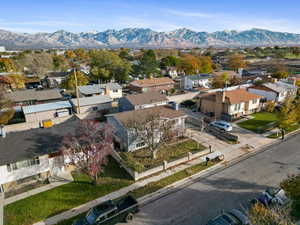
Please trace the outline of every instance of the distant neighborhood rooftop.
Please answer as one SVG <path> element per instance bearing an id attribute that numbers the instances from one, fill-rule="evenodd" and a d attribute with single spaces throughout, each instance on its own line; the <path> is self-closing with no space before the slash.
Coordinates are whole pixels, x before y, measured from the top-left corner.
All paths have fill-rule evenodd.
<path id="1" fill-rule="evenodd" d="M 91 85 L 79 86 L 78 88 L 81 93 L 85 95 L 89 95 L 94 94 L 104 93 L 105 88 L 107 88 L 111 90 L 118 90 L 123 88 L 117 83 L 108 83 L 106 84 L 97 84 Z"/>
<path id="2" fill-rule="evenodd" d="M 160 78 L 152 78 L 140 80 L 136 80 L 131 82 L 130 85 L 138 87 L 148 87 L 161 85 L 174 84 L 175 82 L 171 79 L 167 77 L 162 77 Z"/>
<path id="3" fill-rule="evenodd" d="M 169 106 L 156 106 L 158 107 L 153 107 L 139 110 L 129 111 L 113 114 L 112 114 L 108 116 L 113 116 L 122 123 L 125 124 L 132 120 L 135 120 L 142 121 L 146 119 L 147 115 L 156 114 L 163 118 L 171 119 L 186 116 L 186 115 L 183 111 L 174 109 Z"/>
<path id="4" fill-rule="evenodd" d="M 195 80 L 208 79 L 214 77 L 212 75 L 208 74 L 197 74 L 195 75 L 184 76 L 188 79 L 193 80 Z"/>
<path id="5" fill-rule="evenodd" d="M 50 100 L 61 99 L 62 97 L 58 89 L 39 90 L 29 89 L 31 90 L 24 90 L 16 91 L 9 93 L 6 94 L 6 96 L 14 102 L 19 102 L 35 100 L 37 101 Z"/>
<path id="6" fill-rule="evenodd" d="M 154 92 L 148 92 L 139 94 L 129 95 L 125 97 L 132 105 L 141 105 L 152 104 L 152 103 L 168 101 L 167 96 L 158 92 L 152 91 Z"/>
<path id="7" fill-rule="evenodd" d="M 100 104 L 111 102 L 113 101 L 113 99 L 106 95 L 98 95 L 100 96 L 95 96 L 89 97 L 79 98 L 79 102 L 80 106 L 84 106 Z M 78 106 L 76 97 L 75 99 L 74 97 L 72 100 L 71 98 L 71 103 L 75 106 L 77 107 Z"/>
<path id="8" fill-rule="evenodd" d="M 24 114 L 27 114 L 39 112 L 53 110 L 63 109 L 66 108 L 70 108 L 72 107 L 69 101 L 60 101 L 58 102 L 57 102 L 41 104 L 26 106 L 24 106 L 22 107 Z"/>

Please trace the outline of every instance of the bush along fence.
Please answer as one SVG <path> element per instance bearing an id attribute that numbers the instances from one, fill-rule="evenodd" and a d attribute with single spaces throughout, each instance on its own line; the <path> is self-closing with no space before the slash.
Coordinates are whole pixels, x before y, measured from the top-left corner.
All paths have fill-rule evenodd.
<path id="1" fill-rule="evenodd" d="M 199 152 L 193 153 L 189 152 L 186 156 L 179 159 L 175 160 L 169 162 L 165 161 L 160 165 L 158 166 L 145 171 L 141 172 L 140 173 L 130 168 L 124 163 L 122 158 L 119 154 L 118 152 L 114 151 L 112 152 L 112 156 L 129 174 L 132 178 L 136 181 L 141 179 L 152 175 L 156 173 L 161 172 L 168 169 L 179 165 L 195 159 L 208 154 L 210 153 L 208 149 Z"/>

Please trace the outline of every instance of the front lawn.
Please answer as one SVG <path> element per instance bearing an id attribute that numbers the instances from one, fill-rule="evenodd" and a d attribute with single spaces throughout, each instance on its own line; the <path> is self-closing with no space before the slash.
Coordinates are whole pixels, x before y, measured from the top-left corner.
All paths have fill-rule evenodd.
<path id="1" fill-rule="evenodd" d="M 105 195 L 129 185 L 133 183 L 129 176 L 119 165 L 114 159 L 110 159 L 103 175 L 102 176 L 100 184 L 96 186 L 92 185 L 90 180 L 87 176 L 75 174 L 74 178 L 75 181 L 55 188 L 15 202 L 4 207 L 4 218 L 5 224 L 14 225 L 29 225 L 60 213 Z"/>
<path id="2" fill-rule="evenodd" d="M 284 134 L 287 134 L 294 131 L 298 129 L 300 129 L 300 124 L 298 123 L 296 124 L 292 124 L 289 128 L 285 129 L 285 131 L 286 133 Z M 282 136 L 280 131 L 278 132 L 276 132 L 266 137 L 271 138 L 275 139 L 278 138 Z"/>
<path id="3" fill-rule="evenodd" d="M 138 172 L 141 172 L 154 167 L 161 165 L 165 161 L 173 161 L 182 157 L 187 156 L 188 152 L 194 153 L 197 152 L 202 151 L 206 148 L 197 142 L 191 139 L 187 139 L 179 143 L 176 143 L 161 147 L 157 153 L 157 158 L 153 160 L 151 152 L 147 148 L 139 150 L 132 152 L 124 152 L 120 153 L 121 157 L 123 158 L 124 162 L 128 167 L 133 169 Z"/>
<path id="4" fill-rule="evenodd" d="M 263 133 L 267 131 L 267 130 L 271 130 L 272 128 L 276 127 L 278 121 L 277 117 L 275 113 L 263 112 L 259 112 L 251 115 L 254 118 L 238 123 L 239 126 L 246 129 L 250 130 L 256 133 Z"/>

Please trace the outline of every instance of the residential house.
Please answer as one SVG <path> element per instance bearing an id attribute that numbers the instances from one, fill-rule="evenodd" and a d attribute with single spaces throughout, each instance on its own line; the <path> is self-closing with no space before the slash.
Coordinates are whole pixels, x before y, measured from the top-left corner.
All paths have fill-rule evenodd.
<path id="1" fill-rule="evenodd" d="M 153 92 L 148 92 L 139 94 L 129 95 L 120 99 L 119 104 L 119 111 L 124 111 L 135 110 L 153 107 L 162 105 L 166 105 L 168 102 L 167 96 L 156 91 L 151 91 Z"/>
<path id="2" fill-rule="evenodd" d="M 149 115 L 152 113 L 154 113 L 158 115 L 160 119 L 163 119 L 172 122 L 172 129 L 177 130 L 184 130 L 185 126 L 185 122 L 186 114 L 179 110 L 176 110 L 168 106 L 158 106 L 154 107 L 132 111 L 121 112 L 115 114 L 107 115 L 107 119 L 108 123 L 112 126 L 114 135 L 115 144 L 116 148 L 122 151 L 135 151 L 135 150 L 147 147 L 145 143 L 139 137 L 135 137 L 135 135 L 128 127 L 128 123 L 133 120 L 142 121 Z"/>
<path id="3" fill-rule="evenodd" d="M 78 87 L 79 91 L 81 97 L 87 97 L 99 95 L 107 95 L 114 99 L 118 99 L 122 97 L 122 87 L 117 83 L 109 83 L 105 84 L 99 84 L 80 86 Z"/>
<path id="4" fill-rule="evenodd" d="M 60 176 L 66 173 L 66 168 L 64 165 L 63 157 L 59 153 L 64 135 L 73 132 L 78 119 L 72 118 L 61 124 L 45 129 L 38 128 L 24 131 L 12 132 L 8 133 L 5 138 L 1 138 L 0 143 L 0 192 L 5 192 L 24 186 L 22 185 L 31 184 L 39 180 L 42 181 L 51 176 Z"/>
<path id="5" fill-rule="evenodd" d="M 174 88 L 175 82 L 171 79 L 167 77 L 163 77 L 159 78 L 151 78 L 147 79 L 139 80 L 132 81 L 129 85 L 129 88 L 133 91 L 139 92 L 142 93 L 150 91 L 154 91 L 165 92 L 170 90 Z"/>
<path id="6" fill-rule="evenodd" d="M 223 70 L 219 71 L 216 71 L 212 72 L 213 75 L 218 77 L 224 74 L 225 73 L 227 74 L 229 78 L 238 77 L 239 77 L 239 74 L 236 72 L 232 70 Z"/>
<path id="7" fill-rule="evenodd" d="M 236 90 L 214 92 L 212 93 L 208 93 L 200 97 L 199 108 L 201 112 L 208 114 L 215 117 L 217 119 L 232 120 L 236 118 L 256 112 L 260 110 L 260 101 L 263 97 L 249 92 L 244 89 L 234 89 Z"/>
<path id="8" fill-rule="evenodd" d="M 42 82 L 42 86 L 46 87 L 47 88 L 58 88 L 65 79 L 69 74 L 68 72 L 49 72 L 41 82 Z"/>
<path id="9" fill-rule="evenodd" d="M 46 103 L 59 101 L 64 99 L 63 98 L 59 90 L 57 89 L 51 89 L 43 90 L 31 89 L 29 90 L 20 90 L 12 92 L 6 94 L 6 97 L 10 99 L 14 104 L 15 106 L 19 106 L 32 105 Z"/>
<path id="10" fill-rule="evenodd" d="M 69 101 L 58 101 L 60 102 L 47 103 L 35 105 L 25 106 L 21 107 L 24 114 L 26 123 L 27 122 L 41 122 L 45 120 L 51 120 L 56 118 L 67 117 L 72 114 L 72 107 Z"/>
<path id="11" fill-rule="evenodd" d="M 199 74 L 195 75 L 183 76 L 181 80 L 181 88 L 185 89 L 186 90 L 194 90 L 200 88 L 209 88 L 210 86 L 210 81 L 213 76 L 209 74 Z"/>
<path id="12" fill-rule="evenodd" d="M 249 93 L 253 93 L 264 97 L 264 100 L 269 101 L 273 101 L 279 103 L 281 103 L 285 101 L 287 97 L 295 97 L 298 89 L 297 86 L 287 83 L 279 81 L 273 83 L 271 82 L 260 85 L 253 86 L 248 88 Z"/>
<path id="13" fill-rule="evenodd" d="M 74 98 L 70 100 L 71 103 L 74 111 L 81 116 L 85 118 L 94 118 L 105 115 L 105 114 L 114 112 L 118 111 L 118 103 L 116 102 L 110 97 L 106 95 L 99 95 L 101 96 L 97 96 L 78 98 Z"/>
<path id="14" fill-rule="evenodd" d="M 173 79 L 177 78 L 178 74 L 177 69 L 176 67 L 171 67 L 169 66 L 163 69 L 161 69 L 161 71 L 162 75 L 167 76 Z"/>

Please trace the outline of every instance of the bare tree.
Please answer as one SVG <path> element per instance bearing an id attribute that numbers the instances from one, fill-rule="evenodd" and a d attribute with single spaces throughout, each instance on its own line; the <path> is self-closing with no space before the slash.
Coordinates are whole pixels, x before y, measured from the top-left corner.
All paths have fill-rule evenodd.
<path id="1" fill-rule="evenodd" d="M 97 184 L 100 174 L 103 170 L 108 161 L 108 157 L 111 153 L 113 149 L 113 139 L 111 127 L 99 123 L 91 120 L 84 120 L 79 122 L 74 134 L 69 134 L 64 137 L 63 144 L 61 151 L 64 156 L 66 162 L 71 164 L 75 166 L 79 171 L 87 175 L 92 179 L 95 184 Z"/>
<path id="2" fill-rule="evenodd" d="M 129 135 L 132 140 L 136 142 L 141 141 L 139 142 L 144 142 L 146 146 L 152 154 L 153 159 L 157 158 L 157 152 L 161 146 L 171 141 L 173 137 L 175 137 L 179 131 L 173 128 L 173 121 L 167 118 L 163 118 L 158 110 L 153 109 L 148 113 L 142 117 L 137 114 L 135 114 L 132 118 L 128 120 L 125 126 L 129 131 Z"/>

